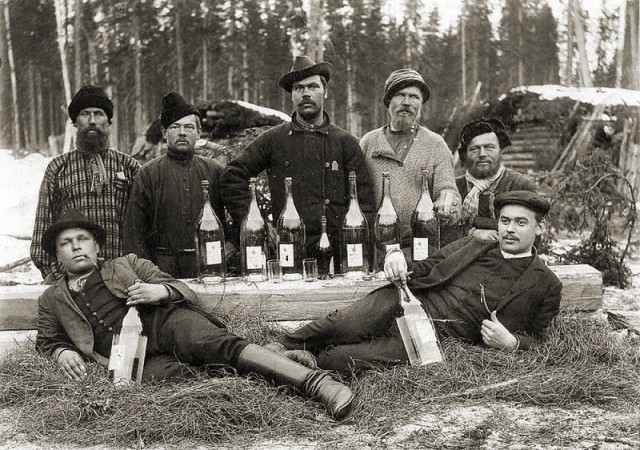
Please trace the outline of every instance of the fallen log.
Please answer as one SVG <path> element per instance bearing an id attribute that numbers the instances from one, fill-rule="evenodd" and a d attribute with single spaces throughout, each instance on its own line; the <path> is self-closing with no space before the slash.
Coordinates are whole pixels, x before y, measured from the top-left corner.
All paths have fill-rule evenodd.
<path id="1" fill-rule="evenodd" d="M 0 265 L 0 272 L 5 272 L 25 264 L 31 261 L 31 257 L 26 257 L 19 259 L 10 263 L 2 265 Z"/>

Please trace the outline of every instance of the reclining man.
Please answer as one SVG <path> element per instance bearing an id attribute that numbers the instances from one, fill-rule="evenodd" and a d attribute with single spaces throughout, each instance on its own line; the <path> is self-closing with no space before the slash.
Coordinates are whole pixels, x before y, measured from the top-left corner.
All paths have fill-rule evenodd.
<path id="1" fill-rule="evenodd" d="M 206 316 L 193 306 L 197 296 L 188 286 L 161 271 L 152 262 L 130 254 L 104 263 L 98 260 L 98 254 L 106 237 L 104 229 L 86 218 L 82 212 L 72 209 L 63 210 L 57 221 L 43 233 L 42 244 L 45 251 L 60 262 L 66 270 L 66 276 L 44 291 L 39 300 L 36 346 L 39 351 L 55 360 L 71 380 L 82 380 L 86 375 L 85 360 L 94 360 L 106 367 L 110 356 L 113 335 L 119 332 L 124 317 L 130 306 L 138 306 L 144 333 L 148 338 L 143 376 L 145 379 L 181 377 L 178 362 L 196 366 L 215 365 L 236 367 L 240 372 L 253 372 L 271 379 L 279 384 L 291 385 L 306 395 L 324 404 L 333 417 L 339 420 L 348 414 L 354 396 L 348 387 L 334 380 L 324 372 L 307 368 L 291 359 L 305 352 L 274 352 L 230 333 L 214 318 Z"/>
<path id="2" fill-rule="evenodd" d="M 384 269 L 388 279 L 395 283 L 406 283 L 408 270 L 413 270 L 413 276 L 408 285 L 434 320 L 436 331 L 440 338 L 451 337 L 474 343 L 482 343 L 493 348 L 512 351 L 528 349 L 558 313 L 561 296 L 562 284 L 539 258 L 533 245 L 534 239 L 542 233 L 545 225 L 544 218 L 550 207 L 549 203 L 537 194 L 529 191 L 512 191 L 495 197 L 495 210 L 499 211 L 498 242 L 478 239 L 472 236 L 453 242 L 426 260 L 413 263 L 409 269 L 401 251 L 391 250 L 387 253 Z M 343 370 L 393 366 L 407 362 L 408 358 L 395 320 L 402 312 L 396 287 L 390 285 L 377 290 L 349 306 L 310 323 L 284 337 L 280 341 L 269 344 L 269 348 L 306 349 L 316 355 L 318 366 L 325 369 Z"/>

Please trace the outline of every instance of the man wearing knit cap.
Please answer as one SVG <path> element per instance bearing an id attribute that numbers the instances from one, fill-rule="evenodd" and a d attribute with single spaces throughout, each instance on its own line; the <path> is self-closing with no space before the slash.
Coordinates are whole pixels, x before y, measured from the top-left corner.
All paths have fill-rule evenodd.
<path id="1" fill-rule="evenodd" d="M 218 186 L 222 167 L 217 161 L 194 154 L 195 146 L 201 130 L 199 110 L 175 92 L 170 92 L 162 100 L 163 107 L 160 119 L 163 137 L 167 143 L 167 153 L 152 160 L 143 166 L 135 180 L 132 194 L 124 222 L 124 250 L 152 261 L 163 271 L 179 278 L 196 277 L 198 268 L 195 239 L 197 222 L 204 203 L 201 185 L 202 180 L 208 180 L 210 201 L 219 219 L 224 222 L 224 207 Z M 233 253 L 232 235 L 225 233 L 227 239 L 226 252 Z"/>
<path id="2" fill-rule="evenodd" d="M 89 85 L 81 88 L 74 96 L 68 107 L 68 114 L 76 130 L 75 150 L 54 158 L 48 165 L 40 188 L 31 248 L 31 258 L 47 283 L 51 283 L 64 274 L 64 269 L 60 264 L 43 250 L 40 244 L 43 233 L 54 221 L 64 209 L 72 207 L 81 211 L 93 221 L 105 229 L 106 236 L 101 255 L 105 258 L 111 259 L 122 255 L 122 237 L 121 233 L 126 207 L 130 194 L 133 180 L 140 167 L 139 163 L 129 156 L 111 149 L 109 139 L 111 122 L 113 115 L 113 103 L 101 88 Z"/>
<path id="3" fill-rule="evenodd" d="M 505 167 L 501 161 L 502 152 L 512 144 L 503 123 L 499 119 L 486 117 L 469 122 L 463 126 L 460 132 L 458 152 L 461 163 L 467 168 L 466 173 L 455 180 L 463 200 L 460 220 L 459 224 L 446 228 L 440 238 L 443 245 L 470 234 L 484 240 L 497 240 L 498 220 L 493 206 L 495 195 L 515 190 L 536 191 L 535 184 L 524 175 Z"/>
<path id="4" fill-rule="evenodd" d="M 326 62 L 316 63 L 306 56 L 300 56 L 295 59 L 290 72 L 282 76 L 279 82 L 280 87 L 291 94 L 294 111 L 289 122 L 270 129 L 257 138 L 237 157 L 229 163 L 222 177 L 223 194 L 235 227 L 239 227 L 248 209 L 250 199 L 247 181 L 264 170 L 268 171 L 273 219 L 277 220 L 285 204 L 284 177 L 293 177 L 293 199 L 306 227 L 306 244 L 307 256 L 311 257 L 321 234 L 320 227 L 321 214 L 326 210 L 327 226 L 337 271 L 339 264 L 339 229 L 347 211 L 349 202 L 348 175 L 351 170 L 356 172 L 359 204 L 363 212 L 370 215 L 374 209 L 368 175 L 362 152 L 355 137 L 332 123 L 324 108 L 324 103 L 328 95 L 327 86 L 331 77 L 332 65 Z"/>
<path id="5" fill-rule="evenodd" d="M 374 196 L 377 203 L 381 201 L 382 193 L 381 172 L 389 172 L 391 176 L 391 195 L 394 206 L 399 216 L 402 229 L 402 248 L 410 247 L 410 228 L 411 216 L 421 194 L 421 171 L 426 168 L 430 194 L 437 214 L 445 223 L 459 212 L 460 198 L 456 187 L 451 152 L 442 137 L 436 134 L 419 124 L 422 106 L 429 98 L 430 90 L 420 74 L 412 69 L 404 68 L 392 72 L 385 82 L 383 101 L 388 110 L 390 121 L 387 125 L 369 132 L 362 137 L 360 144 L 364 152 L 369 174 L 374 186 Z"/>
<path id="6" fill-rule="evenodd" d="M 408 362 L 408 357 L 395 318 L 402 315 L 397 286 L 406 283 L 432 317 L 439 338 L 448 337 L 505 351 L 526 350 L 543 336 L 545 330 L 559 311 L 562 283 L 537 255 L 533 242 L 545 230 L 545 217 L 550 207 L 549 201 L 530 191 L 512 191 L 495 196 L 494 207 L 499 212 L 498 241 L 481 240 L 471 236 L 453 242 L 423 261 L 407 263 L 402 252 L 396 249 L 387 254 L 383 270 L 392 284 L 374 291 L 351 305 L 312 322 L 286 335 L 276 344 L 290 350 L 304 349 L 316 354 L 318 366 L 325 369 L 342 370 L 376 367 L 387 367 Z"/>

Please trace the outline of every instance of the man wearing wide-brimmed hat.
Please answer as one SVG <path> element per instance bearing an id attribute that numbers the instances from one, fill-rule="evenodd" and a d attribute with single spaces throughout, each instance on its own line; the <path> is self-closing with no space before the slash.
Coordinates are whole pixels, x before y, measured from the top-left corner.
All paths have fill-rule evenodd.
<path id="1" fill-rule="evenodd" d="M 296 360 L 306 361 L 306 352 L 274 352 L 228 332 L 223 323 L 195 308 L 196 295 L 188 286 L 160 270 L 150 261 L 131 254 L 103 263 L 98 257 L 106 238 L 105 230 L 76 209 L 63 210 L 57 221 L 44 231 L 41 242 L 43 249 L 66 268 L 66 276 L 47 289 L 39 298 L 36 348 L 57 362 L 70 379 L 81 380 L 87 375 L 86 362 L 91 360 L 107 368 L 112 349 L 112 337 L 121 330 L 123 319 L 131 306 L 138 307 L 144 335 L 148 337 L 143 379 L 186 378 L 192 369 L 184 365 L 233 367 L 244 373 L 252 372 L 266 377 L 279 384 L 293 386 L 309 397 L 323 404 L 334 418 L 340 419 L 348 415 L 354 396 L 348 387 L 332 379 L 327 373 L 301 365 Z"/>
<path id="2" fill-rule="evenodd" d="M 374 185 L 374 197 L 378 203 L 382 196 L 381 172 L 389 172 L 391 176 L 391 196 L 402 226 L 403 248 L 410 248 L 410 232 L 411 216 L 421 194 L 421 171 L 426 168 L 430 194 L 437 214 L 445 222 L 457 213 L 460 203 L 460 197 L 456 188 L 451 151 L 441 136 L 420 125 L 422 106 L 430 97 L 429 87 L 418 72 L 409 68 L 402 68 L 392 72 L 384 83 L 383 103 L 388 110 L 390 122 L 382 127 L 369 132 L 362 137 L 360 144 L 364 152 L 369 173 Z"/>
<path id="3" fill-rule="evenodd" d="M 495 196 L 510 191 L 519 190 L 536 191 L 535 184 L 526 176 L 506 167 L 502 163 L 502 152 L 512 144 L 503 122 L 496 118 L 484 117 L 466 123 L 460 130 L 458 152 L 460 160 L 467 172 L 456 179 L 456 184 L 462 198 L 462 206 L 459 223 L 447 228 L 441 237 L 444 244 L 471 234 L 481 239 L 490 240 L 497 240 L 498 236 L 497 231 L 498 227 L 497 214 L 493 206 Z"/>
<path id="4" fill-rule="evenodd" d="M 106 233 L 102 254 L 108 260 L 122 255 L 122 237 L 121 233 L 126 206 L 129 198 L 134 177 L 140 167 L 139 163 L 128 155 L 112 150 L 110 146 L 109 137 L 114 108 L 112 101 L 101 88 L 89 85 L 83 87 L 75 94 L 68 107 L 68 114 L 76 129 L 75 150 L 56 157 L 48 165 L 40 188 L 31 248 L 31 258 L 47 283 L 62 275 L 60 266 L 40 246 L 42 235 L 64 209 L 72 207 L 79 209 L 91 219 L 104 228 Z"/>
<path id="5" fill-rule="evenodd" d="M 267 169 L 269 175 L 269 184 L 273 217 L 276 221 L 285 205 L 284 177 L 293 177 L 293 199 L 306 227 L 306 248 L 310 257 L 320 235 L 320 216 L 326 211 L 328 230 L 337 265 L 338 261 L 338 231 L 348 207 L 348 175 L 351 170 L 357 172 L 357 186 L 360 205 L 365 214 L 373 212 L 371 188 L 362 152 L 355 137 L 332 123 L 323 106 L 328 95 L 328 83 L 332 74 L 332 64 L 325 62 L 316 63 L 308 57 L 300 56 L 295 58 L 291 71 L 281 77 L 279 84 L 281 88 L 290 93 L 294 110 L 291 121 L 268 130 L 253 141 L 239 156 L 229 163 L 222 177 L 223 195 L 235 226 L 239 226 L 248 209 L 249 201 L 248 179 Z"/>
<path id="6" fill-rule="evenodd" d="M 179 278 L 191 278 L 197 275 L 198 268 L 195 239 L 197 223 L 204 201 L 201 185 L 202 180 L 209 180 L 209 194 L 210 202 L 220 220 L 224 223 L 225 211 L 219 188 L 219 179 L 223 169 L 218 161 L 195 154 L 195 146 L 201 130 L 200 114 L 198 109 L 177 93 L 171 92 L 163 97 L 160 121 L 163 136 L 167 143 L 167 153 L 152 160 L 143 166 L 135 180 L 124 223 L 124 251 L 152 260 L 161 270 Z M 233 236 L 226 232 L 227 243 L 225 250 L 229 256 L 234 251 Z"/>
<path id="7" fill-rule="evenodd" d="M 538 256 L 533 244 L 536 237 L 544 232 L 546 215 L 550 208 L 549 202 L 538 194 L 528 191 L 511 191 L 495 196 L 494 207 L 499 212 L 498 241 L 481 240 L 471 236 L 453 242 L 423 261 L 407 263 L 402 251 L 392 248 L 386 255 L 384 269 L 387 278 L 395 284 L 406 284 L 433 318 L 436 332 L 441 337 L 448 337 L 507 351 L 526 350 L 543 337 L 545 330 L 559 311 L 562 283 Z M 408 356 L 395 319 L 402 314 L 397 287 L 390 285 L 376 290 L 354 303 L 287 334 L 278 344 L 287 349 L 304 349 L 316 354 L 319 367 L 335 370 L 344 370 L 392 366 L 408 362 Z M 408 270 L 414 271 L 410 280 Z"/>

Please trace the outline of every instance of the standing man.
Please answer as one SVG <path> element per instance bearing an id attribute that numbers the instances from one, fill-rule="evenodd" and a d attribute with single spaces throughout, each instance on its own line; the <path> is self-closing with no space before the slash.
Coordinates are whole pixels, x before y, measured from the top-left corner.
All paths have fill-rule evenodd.
<path id="1" fill-rule="evenodd" d="M 558 313 L 561 299 L 562 283 L 537 255 L 532 243 L 545 229 L 545 216 L 550 207 L 547 200 L 530 191 L 512 191 L 496 196 L 494 208 L 499 212 L 498 241 L 485 241 L 470 237 L 453 242 L 425 260 L 407 264 L 401 251 L 394 249 L 387 253 L 384 268 L 387 278 L 395 284 L 407 284 L 434 320 L 437 334 L 441 337 L 449 337 L 506 351 L 526 350 L 543 336 L 544 331 Z M 397 287 L 390 285 L 376 290 L 351 305 L 312 322 L 287 335 L 278 343 L 268 344 L 272 348 L 303 349 L 316 353 L 319 367 L 335 370 L 347 370 L 355 368 L 386 367 L 406 363 L 408 358 L 395 318 L 402 314 Z M 411 280 L 407 281 L 408 270 L 414 271 Z"/>
<path id="2" fill-rule="evenodd" d="M 214 318 L 209 318 L 192 308 L 197 296 L 188 286 L 163 272 L 151 262 L 131 254 L 104 263 L 98 262 L 98 255 L 105 240 L 105 230 L 87 219 L 80 211 L 69 209 L 63 211 L 57 221 L 43 233 L 42 246 L 47 253 L 59 260 L 66 270 L 66 276 L 44 291 L 38 301 L 38 322 L 36 349 L 57 362 L 69 379 L 82 380 L 86 375 L 86 360 L 92 360 L 107 368 L 111 352 L 113 335 L 119 333 L 124 318 L 131 306 L 138 308 L 143 328 L 143 334 L 148 337 L 143 379 L 180 377 L 180 370 L 174 367 L 178 362 L 195 366 L 217 365 L 234 367 L 244 373 L 253 372 L 271 379 L 279 384 L 290 385 L 300 390 L 303 394 L 324 404 L 331 415 L 337 419 L 344 418 L 349 412 L 353 398 L 351 390 L 321 371 L 308 368 L 294 361 L 306 352 L 274 352 L 230 333 Z"/>
<path id="3" fill-rule="evenodd" d="M 425 167 L 428 171 L 429 191 L 439 218 L 446 221 L 458 212 L 460 197 L 456 188 L 451 151 L 442 137 L 419 124 L 422 105 L 429 99 L 430 90 L 420 74 L 412 69 L 405 68 L 393 71 L 385 81 L 383 102 L 389 113 L 390 121 L 387 125 L 369 132 L 362 137 L 360 144 L 364 152 L 369 173 L 374 186 L 374 196 L 378 205 L 382 196 L 381 172 L 391 173 L 391 195 L 401 223 L 403 247 L 410 247 L 410 226 L 412 213 L 421 194 L 421 170 Z"/>
<path id="4" fill-rule="evenodd" d="M 74 96 L 68 107 L 68 114 L 76 129 L 75 150 L 54 158 L 48 165 L 40 188 L 31 248 L 31 257 L 35 265 L 41 272 L 45 282 L 49 284 L 64 274 L 61 266 L 43 250 L 40 244 L 43 233 L 54 221 L 65 208 L 74 208 L 80 210 L 90 219 L 105 229 L 106 236 L 101 255 L 108 260 L 122 255 L 122 229 L 126 207 L 130 194 L 133 180 L 140 167 L 139 163 L 129 156 L 111 149 L 109 139 L 111 122 L 113 115 L 113 104 L 101 88 L 89 85 L 81 88 Z"/>
<path id="5" fill-rule="evenodd" d="M 463 199 L 460 224 L 446 229 L 447 234 L 442 236 L 443 245 L 470 234 L 485 240 L 498 240 L 498 222 L 496 212 L 493 206 L 495 196 L 507 192 L 517 190 L 536 191 L 535 184 L 525 176 L 504 166 L 501 161 L 502 150 L 512 145 L 503 123 L 498 118 L 482 118 L 466 123 L 460 131 L 458 151 L 461 163 L 467 168 L 466 173 L 456 179 L 457 188 Z"/>
<path id="6" fill-rule="evenodd" d="M 174 91 L 164 97 L 162 103 L 163 107 L 160 119 L 163 137 L 167 142 L 167 153 L 148 162 L 140 171 L 135 180 L 131 199 L 124 222 L 124 251 L 153 261 L 163 271 L 179 278 L 189 278 L 197 276 L 198 265 L 195 242 L 197 222 L 204 203 L 201 185 L 202 180 L 209 180 L 211 204 L 221 222 L 225 222 L 224 208 L 218 187 L 222 167 L 217 161 L 194 154 L 196 142 L 199 138 L 201 129 L 199 110 Z M 225 251 L 229 254 L 233 252 L 232 237 L 227 232 Z"/>
<path id="7" fill-rule="evenodd" d="M 355 137 L 332 123 L 324 108 L 332 66 L 327 62 L 316 63 L 306 56 L 300 56 L 295 59 L 291 71 L 280 78 L 279 85 L 286 91 L 292 93 L 292 102 L 295 110 L 290 123 L 285 123 L 270 129 L 259 136 L 237 157 L 229 163 L 222 177 L 223 196 L 233 220 L 235 227 L 239 227 L 248 209 L 250 199 L 248 185 L 248 179 L 267 169 L 271 196 L 273 219 L 277 220 L 285 205 L 284 188 L 284 177 L 293 177 L 293 197 L 306 228 L 306 250 L 313 249 L 320 236 L 320 216 L 326 211 L 328 230 L 334 254 L 335 267 L 339 267 L 339 229 L 348 208 L 348 175 L 350 171 L 356 171 L 359 203 L 363 213 L 370 216 L 374 209 L 368 174 L 362 152 Z"/>

